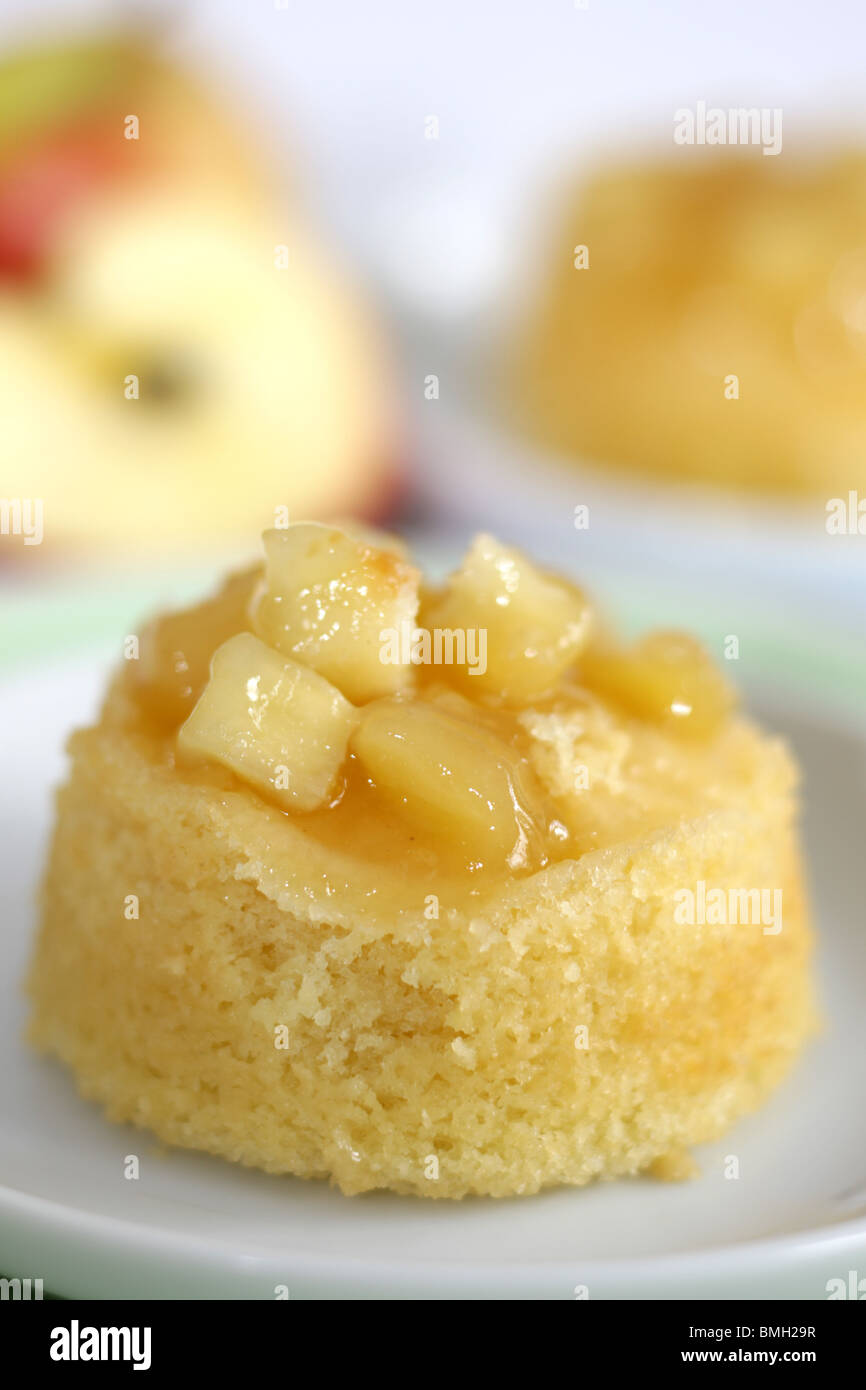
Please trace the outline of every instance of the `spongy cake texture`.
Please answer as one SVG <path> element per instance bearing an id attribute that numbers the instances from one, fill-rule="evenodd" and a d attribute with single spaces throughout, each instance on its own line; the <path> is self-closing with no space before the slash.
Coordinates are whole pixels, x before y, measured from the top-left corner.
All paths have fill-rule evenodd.
<path id="1" fill-rule="evenodd" d="M 33 1042 L 70 1065 L 84 1094 L 102 1104 L 112 1120 L 133 1122 L 172 1144 L 199 1149 L 276 1173 L 333 1179 L 347 1194 L 380 1187 L 431 1197 L 526 1194 L 548 1185 L 637 1173 L 683 1147 L 714 1138 L 761 1101 L 784 1074 L 813 1025 L 807 924 L 795 830 L 795 770 L 783 746 L 736 718 L 708 749 L 671 751 L 669 735 L 651 732 L 598 706 L 605 738 L 545 714 L 545 740 L 535 745 L 539 771 L 554 788 L 572 761 L 602 766 L 595 814 L 603 830 L 595 847 L 523 876 L 507 876 L 469 900 L 442 883 L 432 917 L 428 884 L 416 884 L 386 855 L 376 864 L 320 840 L 230 777 L 178 771 L 168 736 L 150 725 L 120 677 L 96 726 L 73 735 L 71 774 L 58 799 L 56 828 L 43 893 L 43 920 L 30 979 Z M 698 885 L 781 889 L 783 928 L 677 920 L 677 893 Z M 613 775 L 610 752 L 614 735 L 622 740 Z M 131 894 L 138 900 L 138 918 L 124 913 Z"/>

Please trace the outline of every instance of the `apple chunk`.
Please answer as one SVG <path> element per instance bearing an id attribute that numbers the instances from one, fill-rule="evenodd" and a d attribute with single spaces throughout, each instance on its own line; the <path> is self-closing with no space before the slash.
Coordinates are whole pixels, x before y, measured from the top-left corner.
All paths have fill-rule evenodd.
<path id="1" fill-rule="evenodd" d="M 621 648 L 610 641 L 594 643 L 587 651 L 581 665 L 581 676 L 586 685 L 641 719 L 661 724 L 688 737 L 707 740 L 717 732 L 735 705 L 735 693 L 700 642 L 686 633 L 664 630 L 649 633 L 630 648 Z"/>
<path id="2" fill-rule="evenodd" d="M 179 755 L 185 762 L 210 761 L 223 765 L 287 811 L 311 811 L 331 798 L 358 715 L 352 705 L 325 679 L 307 667 L 279 655 L 250 633 L 242 633 L 226 641 L 213 655 L 210 679 L 193 711 L 179 731 L 177 742 Z"/>
<path id="3" fill-rule="evenodd" d="M 478 534 L 459 568 L 442 592 L 431 596 L 422 613 L 422 624 L 428 628 L 477 630 L 486 633 L 486 671 L 451 666 L 447 674 L 470 694 L 493 693 L 515 703 L 525 703 L 550 691 L 583 651 L 591 627 L 592 611 L 584 595 L 575 586 L 545 574 L 518 551 L 505 546 L 487 534 Z"/>
<path id="4" fill-rule="evenodd" d="M 318 523 L 299 523 L 284 529 L 265 532 L 266 576 L 253 607 L 253 625 L 259 636 L 276 649 L 319 672 L 357 704 L 401 689 L 411 681 L 411 663 L 383 662 L 384 634 L 408 625 L 414 630 L 418 601 L 420 573 L 393 549 L 370 544 L 364 539 Z"/>
<path id="5" fill-rule="evenodd" d="M 384 698 L 363 708 L 351 748 L 380 792 L 421 828 L 467 850 L 481 862 L 514 868 L 537 864 L 540 859 L 540 832 L 545 823 L 540 796 L 529 772 L 514 751 L 488 729 L 425 702 Z"/>
<path id="6" fill-rule="evenodd" d="M 152 621 L 142 634 L 139 661 L 128 663 L 137 696 L 146 709 L 163 722 L 177 727 L 191 712 L 208 680 L 211 657 L 216 648 L 236 634 L 250 628 L 249 604 L 261 572 L 261 565 L 229 576 L 218 593 L 189 609 L 165 615 Z"/>

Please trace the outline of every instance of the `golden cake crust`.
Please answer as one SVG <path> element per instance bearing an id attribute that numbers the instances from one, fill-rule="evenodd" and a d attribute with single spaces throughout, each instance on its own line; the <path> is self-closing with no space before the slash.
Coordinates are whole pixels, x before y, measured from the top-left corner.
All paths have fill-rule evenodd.
<path id="1" fill-rule="evenodd" d="M 717 1137 L 779 1082 L 814 1025 L 809 969 L 810 941 L 795 831 L 795 771 L 782 746 L 734 720 L 710 796 L 683 790 L 680 806 L 617 841 L 611 817 L 601 846 L 521 877 L 509 875 L 470 897 L 443 878 L 437 893 L 415 873 L 327 844 L 230 777 L 177 768 L 171 738 L 145 721 L 124 677 L 117 679 L 97 725 L 72 736 L 72 774 L 59 794 L 57 823 L 43 891 L 43 921 L 30 978 L 32 1042 L 70 1065 L 84 1094 L 102 1104 L 111 1119 L 145 1127 L 168 1143 L 207 1151 L 278 1174 L 331 1178 L 347 1194 L 380 1187 L 429 1197 L 502 1196 L 644 1171 L 678 1149 Z M 676 921 L 676 893 L 697 885 L 781 888 L 784 906 L 783 930 Z M 572 743 L 548 724 L 539 769 L 561 777 Z M 138 902 L 138 919 L 124 915 L 131 894 Z M 597 752 L 611 777 L 609 745 Z"/>

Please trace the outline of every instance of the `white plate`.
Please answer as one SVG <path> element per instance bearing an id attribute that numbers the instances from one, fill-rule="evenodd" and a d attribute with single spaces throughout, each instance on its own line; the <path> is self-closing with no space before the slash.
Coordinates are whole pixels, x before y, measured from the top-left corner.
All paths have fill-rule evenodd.
<path id="1" fill-rule="evenodd" d="M 146 1134 L 107 1125 L 96 1108 L 80 1100 L 61 1067 L 30 1055 L 19 1039 L 26 1010 L 20 993 L 33 919 L 33 899 L 50 815 L 49 787 L 61 777 L 63 735 L 94 708 L 102 677 L 95 664 L 32 671 L 0 685 L 0 726 L 5 742 L 2 841 L 2 1079 L 0 1083 L 0 1275 L 43 1279 L 46 1289 L 72 1297 L 269 1298 L 284 1284 L 292 1297 L 572 1299 L 576 1286 L 587 1286 L 590 1298 L 826 1297 L 827 1280 L 866 1274 L 866 1108 L 863 1103 L 866 859 L 861 844 L 866 815 L 866 723 L 805 693 L 802 661 L 792 660 L 767 687 L 775 724 L 790 733 L 806 766 L 810 807 L 806 824 L 821 935 L 820 965 L 828 1028 L 765 1109 L 698 1154 L 703 1176 L 685 1186 L 634 1180 L 507 1201 L 430 1202 L 380 1194 L 348 1199 L 323 1184 L 272 1178 L 187 1152 L 163 1153 Z M 140 1155 L 140 1181 L 123 1179 L 123 1158 Z M 725 1180 L 724 1158 L 738 1155 L 741 1178 Z"/>

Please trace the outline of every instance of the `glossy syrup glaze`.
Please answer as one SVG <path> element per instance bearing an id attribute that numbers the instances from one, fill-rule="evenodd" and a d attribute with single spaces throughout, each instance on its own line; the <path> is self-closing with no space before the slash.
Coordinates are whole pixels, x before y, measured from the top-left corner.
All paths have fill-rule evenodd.
<path id="1" fill-rule="evenodd" d="M 145 725 L 183 778 L 248 792 L 294 824 L 321 850 L 433 888 L 447 878 L 473 894 L 503 875 L 523 875 L 604 844 L 609 836 L 602 824 L 617 791 L 606 749 L 629 746 L 637 780 L 649 759 L 651 776 L 663 768 L 667 749 L 705 749 L 724 729 L 734 701 L 729 688 L 698 642 L 680 633 L 655 633 L 629 648 L 594 630 L 586 600 L 571 585 L 539 572 L 519 555 L 481 537 L 449 586 L 414 594 L 413 621 L 428 632 L 443 615 L 453 631 L 461 612 L 494 639 L 492 659 L 476 681 L 464 666 L 408 663 L 405 670 L 386 673 L 385 692 L 348 704 L 333 678 L 357 690 L 341 673 L 356 652 L 366 691 L 377 689 L 370 633 L 384 631 L 390 602 L 404 606 L 416 572 L 397 554 L 323 527 L 306 527 L 302 538 L 289 537 L 292 565 L 309 556 L 317 579 L 255 568 L 229 578 L 214 599 L 157 620 L 143 633 L 140 662 L 130 663 L 127 677 Z M 570 731 L 577 730 L 573 786 L 548 769 Z M 580 784 L 582 747 L 603 771 L 596 785 Z M 256 637 L 242 638 L 265 612 L 269 639 L 282 642 L 280 651 Z M 362 619 L 348 642 L 346 615 L 356 590 Z M 269 586 L 297 584 L 282 607 Z M 281 536 L 277 563 L 287 564 Z M 282 613 L 275 639 L 273 611 Z"/>

